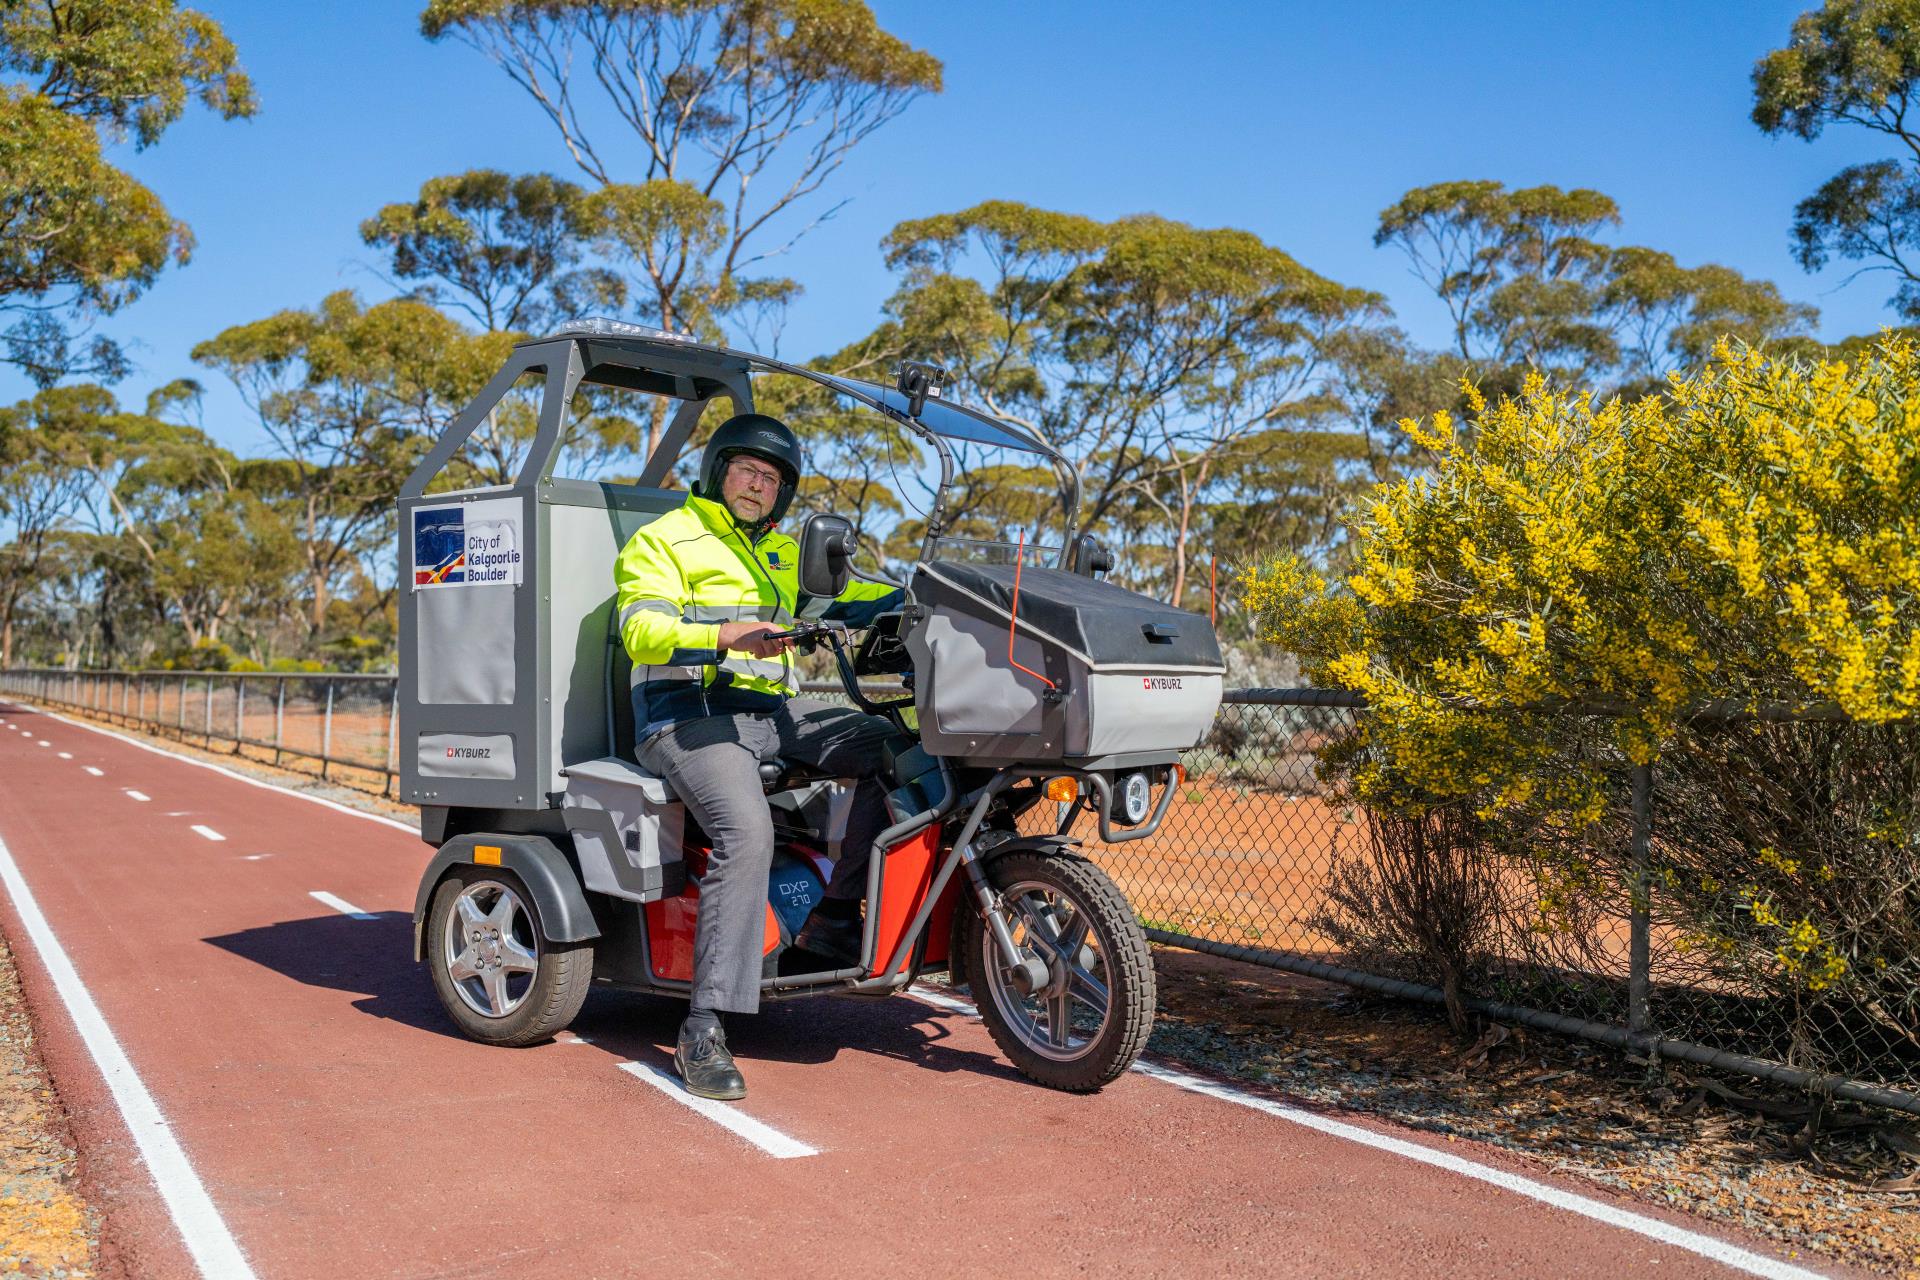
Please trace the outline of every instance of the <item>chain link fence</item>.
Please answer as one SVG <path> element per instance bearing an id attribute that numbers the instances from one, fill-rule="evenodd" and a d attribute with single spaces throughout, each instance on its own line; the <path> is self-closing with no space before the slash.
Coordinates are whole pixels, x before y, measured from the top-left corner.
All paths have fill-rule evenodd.
<path id="1" fill-rule="evenodd" d="M 1661 891 L 1677 875 L 1705 874 L 1716 843 L 1749 850 L 1762 835 L 1733 801 L 1743 792 L 1728 772 L 1775 760 L 1765 784 L 1781 792 L 1800 815 L 1830 803 L 1839 819 L 1852 820 L 1860 798 L 1832 794 L 1835 772 L 1811 764 L 1855 748 L 1875 730 L 1845 724 L 1738 725 L 1773 756 L 1744 741 L 1739 763 L 1721 761 L 1711 732 L 1656 769 L 1619 766 L 1617 804 L 1592 838 L 1609 842 L 1621 889 L 1557 938 L 1518 928 L 1499 935 L 1465 984 L 1466 1006 L 1497 1019 L 1579 1036 L 1645 1055 L 1697 1062 L 1843 1098 L 1920 1113 L 1920 1043 L 1909 1011 L 1912 980 L 1902 971 L 1886 981 L 1903 985 L 1902 999 L 1794 993 L 1702 961 L 1695 926 Z M 1414 956 L 1356 952 L 1338 941 L 1340 887 L 1371 855 L 1366 815 L 1345 802 L 1317 773 L 1317 749 L 1355 728 L 1359 699 L 1337 691 L 1302 689 L 1229 690 L 1213 729 L 1186 761 L 1188 772 L 1160 830 L 1148 840 L 1102 845 L 1090 814 L 1072 832 L 1123 889 L 1152 939 L 1413 1000 L 1442 1003 L 1439 979 Z M 393 677 L 345 675 L 12 671 L 0 673 L 3 693 L 393 792 L 397 750 Z M 832 684 L 806 687 L 815 696 L 839 694 Z M 1036 829 L 1054 815 L 1034 813 Z"/>
<path id="2" fill-rule="evenodd" d="M 310 768 L 320 776 L 392 795 L 397 782 L 396 680 L 393 676 L 340 673 L 236 673 L 15 670 L 0 672 L 0 693 L 86 714 L 282 766 Z"/>

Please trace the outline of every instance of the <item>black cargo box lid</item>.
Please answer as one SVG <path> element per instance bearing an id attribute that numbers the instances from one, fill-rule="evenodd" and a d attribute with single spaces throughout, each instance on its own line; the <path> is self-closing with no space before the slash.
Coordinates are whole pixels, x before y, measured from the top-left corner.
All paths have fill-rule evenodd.
<path id="1" fill-rule="evenodd" d="M 1021 629 L 1073 651 L 1092 666 L 1128 665 L 1223 670 L 1218 636 L 1207 619 L 1109 583 L 1058 569 L 1023 568 L 1019 579 L 1018 618 Z M 919 566 L 912 584 L 912 599 L 932 609 L 953 609 L 965 614 L 1010 619 L 1014 601 L 1014 566 L 941 561 Z"/>

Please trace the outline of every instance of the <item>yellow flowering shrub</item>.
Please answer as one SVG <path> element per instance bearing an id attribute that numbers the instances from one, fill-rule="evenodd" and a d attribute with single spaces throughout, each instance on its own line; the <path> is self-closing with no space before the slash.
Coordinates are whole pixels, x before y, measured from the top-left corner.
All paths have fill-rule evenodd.
<path id="1" fill-rule="evenodd" d="M 1799 991 L 1828 989 L 1884 961 L 1906 973 L 1904 925 L 1875 939 L 1858 921 L 1831 918 L 1840 861 L 1856 876 L 1889 860 L 1861 849 L 1920 853 L 1912 790 L 1886 752 L 1905 742 L 1920 698 L 1920 350 L 1892 336 L 1857 361 L 1811 364 L 1722 343 L 1708 367 L 1672 381 L 1666 396 L 1600 403 L 1532 377 L 1520 396 L 1489 406 L 1469 390 L 1470 432 L 1446 417 L 1402 425 L 1438 458 L 1429 472 L 1377 487 L 1348 520 L 1354 573 L 1332 583 L 1298 560 L 1256 566 L 1239 583 L 1267 638 L 1297 654 L 1309 681 L 1361 692 L 1371 708 L 1337 766 L 1360 801 L 1404 812 L 1465 804 L 1532 860 L 1545 914 L 1566 882 L 1593 883 L 1625 902 L 1624 767 L 1658 760 L 1654 901 L 1696 956 L 1730 954 Z M 1708 727 L 1702 707 L 1761 709 L 1773 716 L 1845 715 L 1849 764 L 1873 778 L 1847 811 L 1807 824 L 1805 810 L 1829 804 L 1801 786 L 1821 765 L 1772 794 L 1751 769 L 1842 731 L 1799 723 Z M 1690 795 L 1710 786 L 1729 815 L 1710 855 L 1693 847 L 1668 789 Z M 1740 806 L 1767 812 L 1738 835 Z M 1841 843 L 1822 851 L 1806 843 L 1813 829 Z"/>

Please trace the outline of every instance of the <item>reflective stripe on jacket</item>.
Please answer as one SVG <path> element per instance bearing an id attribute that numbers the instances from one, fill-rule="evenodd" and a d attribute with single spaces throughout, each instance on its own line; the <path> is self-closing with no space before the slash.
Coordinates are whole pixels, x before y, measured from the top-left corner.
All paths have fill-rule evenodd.
<path id="1" fill-rule="evenodd" d="M 898 589 L 856 580 L 834 601 L 799 596 L 796 540 L 775 530 L 753 540 L 721 503 L 690 496 L 685 505 L 640 528 L 624 547 L 616 563 L 616 611 L 621 640 L 631 659 L 636 744 L 671 723 L 711 714 L 771 710 L 799 690 L 790 651 L 768 660 L 716 649 L 719 625 L 728 620 L 762 620 L 790 626 L 797 615 L 860 624 L 899 604 Z"/>

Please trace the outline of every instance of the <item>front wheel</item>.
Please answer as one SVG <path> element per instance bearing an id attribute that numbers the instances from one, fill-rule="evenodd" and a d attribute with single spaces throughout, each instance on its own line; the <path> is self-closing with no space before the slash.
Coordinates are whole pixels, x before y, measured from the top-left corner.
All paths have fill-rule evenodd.
<path id="1" fill-rule="evenodd" d="M 432 898 L 426 924 L 426 956 L 434 987 L 445 1010 L 463 1033 L 474 1040 L 510 1048 L 542 1042 L 566 1027 L 579 1011 L 592 980 L 592 944 L 558 944 L 545 941 L 534 904 L 518 877 L 507 871 L 467 868 L 456 872 L 439 885 Z"/>
<path id="2" fill-rule="evenodd" d="M 1075 855 L 1014 852 L 990 861 L 985 873 L 1004 906 L 1021 964 L 1008 967 L 992 933 L 976 911 L 963 911 L 957 952 L 983 1019 L 999 1047 L 1023 1074 L 1049 1087 L 1076 1092 L 1096 1091 L 1130 1068 L 1146 1044 L 1155 1011 L 1155 979 L 1147 940 L 1120 890 L 1096 865 Z"/>

